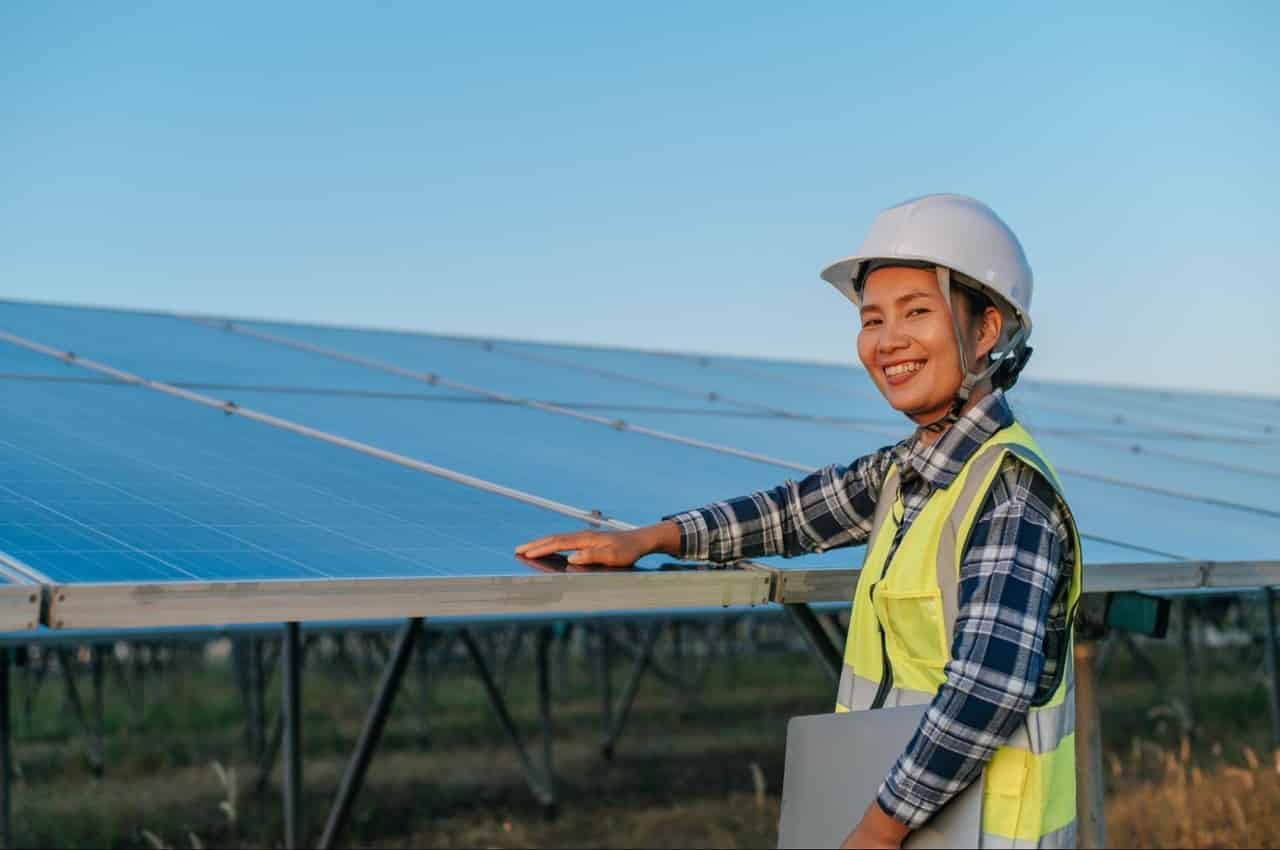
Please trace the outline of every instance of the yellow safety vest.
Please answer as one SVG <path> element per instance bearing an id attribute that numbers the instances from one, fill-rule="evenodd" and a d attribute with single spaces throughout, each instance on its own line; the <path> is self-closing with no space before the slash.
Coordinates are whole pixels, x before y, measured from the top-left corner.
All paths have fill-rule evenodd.
<path id="1" fill-rule="evenodd" d="M 905 534 L 890 564 L 887 556 L 903 512 L 896 466 L 891 468 L 882 487 L 862 572 L 856 589 L 836 707 L 837 712 L 930 703 L 944 680 L 957 612 L 960 562 L 979 510 L 1006 454 L 1014 453 L 1035 468 L 1061 493 L 1060 482 L 1028 432 L 1016 423 L 997 432 L 969 459 L 949 487 L 936 489 Z M 1047 701 L 1033 708 L 1006 745 L 999 748 L 985 769 L 982 813 L 983 847 L 1038 848 L 1074 847 L 1076 821 L 1075 707 L 1071 641 L 1069 637 L 1060 680 Z M 1075 555 L 1066 610 L 1073 616 L 1081 589 L 1081 559 L 1078 531 L 1068 515 Z"/>

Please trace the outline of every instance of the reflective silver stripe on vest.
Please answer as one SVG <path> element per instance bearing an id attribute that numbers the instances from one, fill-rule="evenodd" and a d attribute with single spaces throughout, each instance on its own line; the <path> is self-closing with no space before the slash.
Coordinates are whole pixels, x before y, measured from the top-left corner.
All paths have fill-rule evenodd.
<path id="1" fill-rule="evenodd" d="M 878 683 L 855 673 L 852 666 L 846 663 L 843 668 L 837 694 L 837 703 L 852 711 L 865 710 L 870 709 L 878 689 Z M 883 707 L 891 707 L 929 704 L 933 698 L 932 694 L 914 690 L 894 687 L 888 691 Z"/>
<path id="2" fill-rule="evenodd" d="M 896 466 L 890 465 L 889 470 L 884 479 L 881 490 L 878 496 L 871 530 L 866 544 L 863 567 L 866 568 L 866 559 L 870 557 L 876 542 L 887 520 L 891 514 L 893 505 L 897 498 L 898 488 L 889 486 L 898 483 L 899 474 Z"/>
<path id="3" fill-rule="evenodd" d="M 947 518 L 938 544 L 936 568 L 938 582 L 941 592 L 945 634 L 953 637 L 958 609 L 959 561 L 956 547 L 968 542 L 960 540 L 960 532 L 966 515 L 978 498 L 991 470 L 1004 457 L 1004 452 L 1016 447 L 1003 443 L 996 443 L 973 459 L 962 490 L 950 514 Z"/>
<path id="4" fill-rule="evenodd" d="M 1024 723 L 1019 726 L 1005 744 L 1009 746 L 1029 751 L 1037 755 L 1052 752 L 1057 749 L 1066 736 L 1074 732 L 1076 715 L 1075 696 L 1075 687 L 1068 687 L 1062 703 L 1056 706 L 1032 708 L 1028 713 Z"/>
<path id="5" fill-rule="evenodd" d="M 1072 820 L 1069 824 L 1043 836 L 1037 841 L 1029 841 L 1000 836 L 985 832 L 982 833 L 980 846 L 985 850 L 1037 850 L 1042 847 L 1046 850 L 1065 850 L 1076 847 L 1076 821 Z"/>

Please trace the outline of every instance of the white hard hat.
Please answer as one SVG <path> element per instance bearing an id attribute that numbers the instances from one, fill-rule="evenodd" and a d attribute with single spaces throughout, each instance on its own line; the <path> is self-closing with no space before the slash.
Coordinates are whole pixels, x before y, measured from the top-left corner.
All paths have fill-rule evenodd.
<path id="1" fill-rule="evenodd" d="M 1004 316 L 1004 343 L 1021 327 L 1024 342 L 1031 332 L 1030 308 L 1034 276 L 1015 233 L 988 206 L 972 198 L 954 194 L 932 194 L 913 199 L 881 211 L 856 255 L 833 262 L 820 275 L 860 306 L 860 289 L 869 265 L 896 260 L 944 267 L 963 276 L 959 282 L 984 290 Z"/>
<path id="2" fill-rule="evenodd" d="M 1031 331 L 1030 306 L 1033 288 L 1033 274 L 1016 235 L 988 206 L 970 197 L 953 194 L 934 194 L 915 198 L 882 211 L 873 222 L 869 232 L 857 254 L 831 263 L 820 275 L 860 307 L 861 289 L 866 276 L 873 267 L 896 264 L 935 267 L 944 298 L 950 303 L 950 286 L 953 281 L 978 290 L 990 297 L 1003 316 L 1001 337 L 992 352 L 991 365 L 981 373 L 971 373 L 965 361 L 958 325 L 956 331 L 961 350 L 961 369 L 966 374 L 952 414 L 945 418 L 952 421 L 975 382 L 1002 370 L 1001 381 L 1011 387 L 1031 351 L 1026 343 Z"/>

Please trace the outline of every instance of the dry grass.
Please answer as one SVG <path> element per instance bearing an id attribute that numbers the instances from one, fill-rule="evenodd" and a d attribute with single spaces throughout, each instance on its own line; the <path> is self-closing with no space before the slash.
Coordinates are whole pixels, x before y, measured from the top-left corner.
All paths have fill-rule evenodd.
<path id="1" fill-rule="evenodd" d="M 1136 742 L 1127 764 L 1117 756 L 1111 755 L 1111 780 L 1116 787 L 1107 800 L 1108 843 L 1116 847 L 1190 847 L 1194 848 L 1275 846 L 1280 836 L 1280 749 L 1264 759 L 1247 746 L 1239 749 L 1239 765 L 1225 761 L 1221 745 L 1210 748 L 1216 754 L 1206 759 L 1193 758 L 1190 742 L 1186 741 L 1173 752 L 1144 742 Z M 1156 770 L 1160 778 L 1147 778 Z"/>

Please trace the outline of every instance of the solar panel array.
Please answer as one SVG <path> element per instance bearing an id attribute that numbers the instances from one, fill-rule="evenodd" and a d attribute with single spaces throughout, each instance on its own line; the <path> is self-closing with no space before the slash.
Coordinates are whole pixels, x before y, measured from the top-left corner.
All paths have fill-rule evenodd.
<path id="1" fill-rule="evenodd" d="M 648 558 L 636 572 L 543 574 L 510 554 L 522 540 L 603 519 L 642 525 L 676 510 L 766 487 L 826 463 L 843 463 L 903 437 L 908 429 L 857 369 L 827 365 L 529 343 L 0 302 L 0 377 L 9 400 L 0 416 L 0 549 L 13 585 L 31 572 L 56 587 L 52 625 L 95 627 L 382 616 L 409 612 L 470 614 L 762 603 L 770 593 L 767 573 L 752 570 L 670 571 Z M 1280 556 L 1280 402 L 1271 399 L 1105 388 L 1024 380 L 1012 394 L 1013 407 L 1054 459 L 1085 537 L 1085 559 L 1092 564 L 1202 560 L 1273 560 Z M 848 570 L 861 561 L 861 551 L 840 550 L 802 559 L 766 559 L 761 565 L 796 574 Z M 218 410 L 182 392 L 235 405 Z"/>

